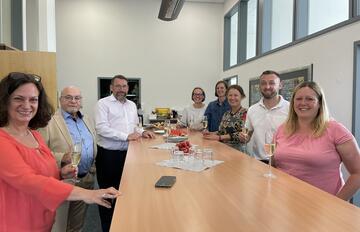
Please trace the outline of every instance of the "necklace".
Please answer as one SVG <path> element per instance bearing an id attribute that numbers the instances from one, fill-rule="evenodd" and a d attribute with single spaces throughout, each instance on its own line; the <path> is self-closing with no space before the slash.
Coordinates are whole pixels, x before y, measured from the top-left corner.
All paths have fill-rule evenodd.
<path id="1" fill-rule="evenodd" d="M 4 128 L 10 135 L 14 136 L 25 137 L 29 135 L 30 134 L 30 130 L 28 129 L 27 128 L 25 133 L 20 133 L 12 131 L 9 127 L 4 127 Z"/>

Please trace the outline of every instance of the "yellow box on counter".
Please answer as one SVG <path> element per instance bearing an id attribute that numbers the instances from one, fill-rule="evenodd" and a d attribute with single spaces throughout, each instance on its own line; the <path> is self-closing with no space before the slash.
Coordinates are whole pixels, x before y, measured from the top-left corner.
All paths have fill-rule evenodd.
<path id="1" fill-rule="evenodd" d="M 170 108 L 155 108 L 155 112 L 157 116 L 163 116 L 165 117 L 169 115 L 171 111 L 170 112 Z"/>

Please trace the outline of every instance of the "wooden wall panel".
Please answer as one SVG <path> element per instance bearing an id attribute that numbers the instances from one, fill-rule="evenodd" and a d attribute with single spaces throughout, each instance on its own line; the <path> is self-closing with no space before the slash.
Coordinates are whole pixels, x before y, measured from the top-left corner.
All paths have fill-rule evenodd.
<path id="1" fill-rule="evenodd" d="M 56 69 L 56 54 L 49 52 L 34 52 L 12 51 L 4 50 L 0 52 L 0 79 L 4 78 L 8 73 L 13 72 L 21 72 L 39 75 L 42 79 L 41 81 L 45 88 L 48 96 L 52 105 L 56 108 L 57 106 L 57 92 Z"/>

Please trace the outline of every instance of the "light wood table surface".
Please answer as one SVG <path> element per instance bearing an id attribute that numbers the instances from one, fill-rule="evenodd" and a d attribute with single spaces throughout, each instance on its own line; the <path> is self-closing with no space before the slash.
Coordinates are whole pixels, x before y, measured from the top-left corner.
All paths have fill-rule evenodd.
<path id="1" fill-rule="evenodd" d="M 270 180 L 262 176 L 268 171 L 268 166 L 226 145 L 216 141 L 203 140 L 200 134 L 194 134 L 190 136 L 190 143 L 214 149 L 214 159 L 226 161 L 212 168 L 199 173 L 158 166 L 156 162 L 169 158 L 169 151 L 149 148 L 149 146 L 164 143 L 163 139 L 159 136 L 154 140 L 146 139 L 130 143 L 121 183 L 120 190 L 123 194 L 117 201 L 110 231 L 115 232 L 171 232 L 175 231 L 188 232 L 203 232 L 258 231 L 287 232 L 332 231 L 336 232 L 351 231 L 360 231 L 360 209 L 323 191 L 273 168 L 273 172 L 278 178 Z M 163 175 L 173 175 L 177 177 L 175 185 L 169 189 L 154 188 L 154 184 Z"/>

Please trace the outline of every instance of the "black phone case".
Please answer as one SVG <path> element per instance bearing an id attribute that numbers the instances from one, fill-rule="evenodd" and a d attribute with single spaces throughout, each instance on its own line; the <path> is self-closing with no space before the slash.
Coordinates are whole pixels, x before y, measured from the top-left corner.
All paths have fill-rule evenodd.
<path id="1" fill-rule="evenodd" d="M 173 186 L 176 181 L 176 176 L 163 176 L 155 183 L 155 187 L 165 188 L 169 188 Z"/>

